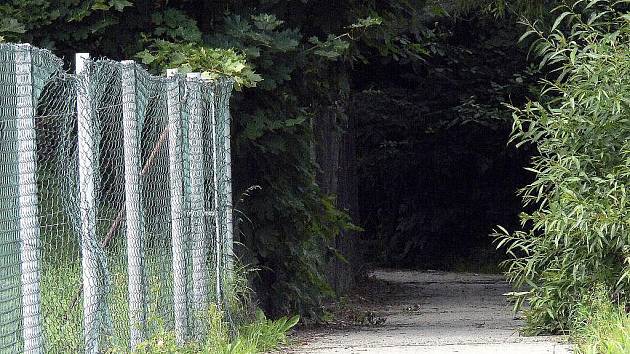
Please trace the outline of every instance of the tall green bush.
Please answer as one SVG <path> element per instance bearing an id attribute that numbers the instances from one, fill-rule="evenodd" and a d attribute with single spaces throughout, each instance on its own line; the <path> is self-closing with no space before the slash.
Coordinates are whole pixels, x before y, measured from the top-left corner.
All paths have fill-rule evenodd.
<path id="1" fill-rule="evenodd" d="M 546 82 L 542 95 L 548 98 L 542 102 L 530 102 L 523 108 L 515 108 L 513 140 L 519 144 L 534 144 L 540 155 L 534 159 L 529 170 L 536 174 L 536 180 L 521 191 L 527 211 L 521 215 L 522 230 L 510 233 L 503 229 L 499 232 L 497 241 L 513 258 L 506 262 L 508 276 L 517 288 L 526 287 L 525 291 L 514 293 L 520 306 L 526 299 L 530 306 L 526 311 L 528 332 L 562 332 L 569 329 L 581 299 L 599 283 L 611 289 L 609 296 L 627 303 L 630 287 L 630 190 L 630 24 L 629 1 L 578 1 L 557 9 L 558 16 L 548 30 L 543 31 L 537 23 L 530 23 L 524 37 L 535 36 L 532 47 L 541 57 L 541 65 L 550 68 L 554 79 Z"/>

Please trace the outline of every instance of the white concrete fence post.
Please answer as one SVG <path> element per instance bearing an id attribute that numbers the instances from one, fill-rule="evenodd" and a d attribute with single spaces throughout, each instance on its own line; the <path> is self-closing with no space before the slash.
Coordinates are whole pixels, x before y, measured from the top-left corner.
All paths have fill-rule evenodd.
<path id="1" fill-rule="evenodd" d="M 40 278 L 41 274 L 40 253 L 40 234 L 37 181 L 36 177 L 37 165 L 35 106 L 33 70 L 32 47 L 26 44 L 20 44 L 15 54 L 16 74 L 16 87 L 17 101 L 16 108 L 18 147 L 19 197 L 19 222 L 22 305 L 22 334 L 24 342 L 23 352 L 28 354 L 43 353 L 43 342 L 41 312 L 41 297 Z"/>
<path id="2" fill-rule="evenodd" d="M 75 57 L 75 71 L 78 76 L 83 75 L 82 85 L 77 91 L 77 98 L 76 107 L 77 111 L 78 159 L 80 208 L 81 253 L 83 300 L 84 345 L 86 353 L 99 353 L 99 311 L 102 299 L 100 284 L 101 280 L 98 269 L 99 262 L 98 257 L 98 245 L 96 233 L 96 197 L 95 182 L 98 175 L 98 144 L 95 140 L 95 130 L 96 125 L 90 94 L 90 74 L 87 67 L 90 57 L 89 53 L 77 53 Z"/>
<path id="3" fill-rule="evenodd" d="M 136 65 L 133 60 L 122 61 L 122 86 L 123 140 L 125 171 L 125 200 L 128 276 L 130 348 L 134 348 L 145 339 L 146 313 L 146 304 L 144 272 L 144 246 L 143 238 L 144 228 L 142 208 L 141 183 L 141 148 L 140 143 L 141 135 L 138 112 L 136 92 Z"/>
<path id="4" fill-rule="evenodd" d="M 167 74 L 170 78 L 166 85 L 167 95 L 168 126 L 169 130 L 168 144 L 171 220 L 172 253 L 174 312 L 176 341 L 180 344 L 184 343 L 188 334 L 188 315 L 187 292 L 186 259 L 185 236 L 183 232 L 184 224 L 184 187 L 182 150 L 182 129 L 180 80 L 177 76 L 177 71 L 169 69 Z"/>
<path id="5" fill-rule="evenodd" d="M 214 102 L 215 107 L 212 121 L 213 133 L 213 148 L 215 199 L 215 213 L 217 236 L 217 247 L 219 251 L 217 258 L 224 268 L 217 271 L 217 277 L 223 278 L 223 282 L 231 282 L 234 269 L 232 205 L 231 176 L 231 161 L 230 118 L 228 106 L 231 84 L 226 82 L 218 82 L 215 93 Z M 217 283 L 218 288 L 221 283 Z"/>
<path id="6" fill-rule="evenodd" d="M 201 73 L 188 73 L 187 78 L 189 121 L 188 140 L 189 144 L 190 204 L 190 218 L 192 246 L 193 292 L 193 302 L 195 330 L 195 337 L 204 338 L 206 330 L 206 316 L 209 306 L 209 288 L 208 284 L 209 270 L 207 265 L 208 251 L 208 240 L 205 224 L 205 195 L 204 150 L 204 112 L 207 108 L 203 103 L 201 87 Z"/>
<path id="7" fill-rule="evenodd" d="M 215 277 L 215 285 L 216 303 L 221 307 L 223 296 L 223 289 L 222 285 L 223 275 L 223 265 L 224 261 L 223 256 L 223 236 L 221 220 L 222 215 L 220 198 L 221 196 L 219 183 L 220 179 L 219 144 L 218 134 L 219 130 L 217 122 L 217 99 L 219 84 L 214 87 L 209 121 L 211 128 L 211 152 L 213 187 L 212 204 L 213 232 L 214 239 Z"/>
<path id="8" fill-rule="evenodd" d="M 233 216 L 232 185 L 231 162 L 231 119 L 229 109 L 229 100 L 231 88 L 231 84 L 225 83 L 220 86 L 221 91 L 220 96 L 222 107 L 219 111 L 223 114 L 220 118 L 220 130 L 223 152 L 222 159 L 223 171 L 222 175 L 223 181 L 222 185 L 225 231 L 225 244 L 224 255 L 226 262 L 226 268 L 227 278 L 231 281 L 234 270 L 234 257 L 233 246 L 234 242 L 233 231 Z"/>

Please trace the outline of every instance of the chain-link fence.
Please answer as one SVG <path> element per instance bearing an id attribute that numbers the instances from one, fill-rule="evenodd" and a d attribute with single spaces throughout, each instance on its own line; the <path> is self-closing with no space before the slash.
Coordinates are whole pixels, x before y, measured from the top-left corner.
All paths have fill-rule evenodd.
<path id="1" fill-rule="evenodd" d="M 195 74 L 154 77 L 132 61 L 91 60 L 85 55 L 77 55 L 76 74 L 65 74 L 62 61 L 49 52 L 26 45 L 0 44 L 0 353 L 29 352 L 102 352 L 113 347 L 130 348 L 160 330 L 174 330 L 179 342 L 204 338 L 206 313 L 211 303 L 220 303 L 225 279 L 231 270 L 232 235 L 229 98 L 233 84 L 227 79 L 209 82 Z"/>

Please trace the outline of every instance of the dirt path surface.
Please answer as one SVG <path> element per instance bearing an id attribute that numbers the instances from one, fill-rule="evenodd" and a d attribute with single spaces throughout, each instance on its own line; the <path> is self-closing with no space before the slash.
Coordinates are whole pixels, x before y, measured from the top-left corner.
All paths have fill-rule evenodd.
<path id="1" fill-rule="evenodd" d="M 296 336 L 296 344 L 285 353 L 296 354 L 322 354 L 339 353 L 356 354 L 467 353 L 527 354 L 550 353 L 564 354 L 572 352 L 564 337 L 521 337 L 517 330 L 523 322 L 515 318 L 503 294 L 510 291 L 510 287 L 501 276 L 437 272 L 401 271 L 378 270 L 372 273 L 370 282 L 380 284 L 377 288 L 371 285 L 363 296 L 377 298 L 377 302 L 359 305 L 364 318 L 358 321 L 369 325 L 358 325 L 326 327 L 299 332 Z"/>

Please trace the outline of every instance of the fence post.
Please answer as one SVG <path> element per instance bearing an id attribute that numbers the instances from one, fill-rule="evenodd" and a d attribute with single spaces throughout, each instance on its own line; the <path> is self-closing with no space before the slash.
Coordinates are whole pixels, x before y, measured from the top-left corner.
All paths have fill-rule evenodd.
<path id="1" fill-rule="evenodd" d="M 219 132 L 222 144 L 223 153 L 222 158 L 223 172 L 221 176 L 223 178 L 222 189 L 222 196 L 224 212 L 225 242 L 224 256 L 226 264 L 226 274 L 230 281 L 234 270 L 233 236 L 232 193 L 231 158 L 231 130 L 229 106 L 229 98 L 232 85 L 231 82 L 225 81 L 219 85 L 221 91 L 219 96 L 220 108 L 216 111 L 220 112 L 219 122 L 220 124 Z"/>
<path id="2" fill-rule="evenodd" d="M 203 135 L 204 131 L 203 120 L 205 107 L 202 100 L 200 73 L 188 73 L 187 78 L 189 117 L 189 144 L 190 150 L 189 154 L 190 166 L 190 211 L 192 247 L 193 289 L 193 302 L 195 325 L 195 334 L 197 338 L 203 338 L 205 334 L 205 316 L 208 309 L 208 280 L 209 272 L 207 266 L 208 248 L 205 224 L 205 213 L 204 209 L 205 199 L 204 147 Z"/>
<path id="3" fill-rule="evenodd" d="M 129 313 L 130 347 L 134 348 L 145 339 L 146 308 L 145 295 L 144 269 L 143 260 L 144 254 L 143 235 L 144 229 L 142 212 L 141 189 L 141 158 L 139 120 L 137 105 L 136 88 L 136 67 L 133 60 L 121 61 L 122 67 L 122 84 L 123 142 L 125 170 L 125 201 L 128 273 Z"/>
<path id="4" fill-rule="evenodd" d="M 81 252 L 83 299 L 84 344 L 86 353 L 99 353 L 99 341 L 98 316 L 100 305 L 99 281 L 96 230 L 96 200 L 95 179 L 97 175 L 98 161 L 98 147 L 95 141 L 95 125 L 90 96 L 90 74 L 86 70 L 88 61 L 90 57 L 89 53 L 76 53 L 75 58 L 75 71 L 77 75 L 85 74 L 82 89 L 77 90 L 77 100 L 76 104 L 77 112 L 78 161 L 79 179 L 81 243 Z"/>
<path id="5" fill-rule="evenodd" d="M 217 276 L 225 277 L 228 282 L 231 281 L 233 270 L 233 230 L 232 213 L 231 170 L 229 98 L 232 83 L 228 81 L 219 81 L 216 86 L 214 102 L 215 107 L 213 118 L 213 144 L 215 199 L 215 212 L 217 235 L 217 247 L 221 252 L 217 255 L 218 259 L 225 269 L 221 270 L 217 270 Z M 221 286 L 220 282 L 217 282 L 217 287 Z"/>
<path id="6" fill-rule="evenodd" d="M 187 299 L 186 263 L 185 254 L 186 254 L 183 227 L 184 210 L 182 142 L 182 127 L 181 110 L 180 79 L 176 77 L 176 70 L 169 70 L 168 75 L 172 78 L 166 83 L 169 138 L 169 171 L 170 193 L 171 221 L 172 253 L 174 288 L 174 297 L 175 327 L 176 341 L 180 344 L 184 343 L 188 332 L 187 323 L 188 318 Z"/>
<path id="7" fill-rule="evenodd" d="M 43 353 L 41 310 L 40 303 L 41 298 L 40 281 L 40 237 L 37 182 L 36 177 L 37 164 L 35 111 L 33 81 L 32 47 L 27 44 L 20 44 L 15 54 L 16 74 L 16 89 L 17 97 L 16 108 L 18 147 L 19 197 L 20 254 L 22 295 L 22 315 L 23 321 L 22 334 L 24 342 L 23 353 Z"/>
<path id="8" fill-rule="evenodd" d="M 221 173 L 219 162 L 219 146 L 217 114 L 219 84 L 215 84 L 213 88 L 212 109 L 210 112 L 211 138 L 211 142 L 212 182 L 213 189 L 212 202 L 212 215 L 214 223 L 213 227 L 214 231 L 215 284 L 216 304 L 222 305 L 223 291 L 222 284 L 223 274 L 222 270 L 223 260 L 223 236 L 221 220 L 222 216 L 221 210 L 219 177 Z"/>

